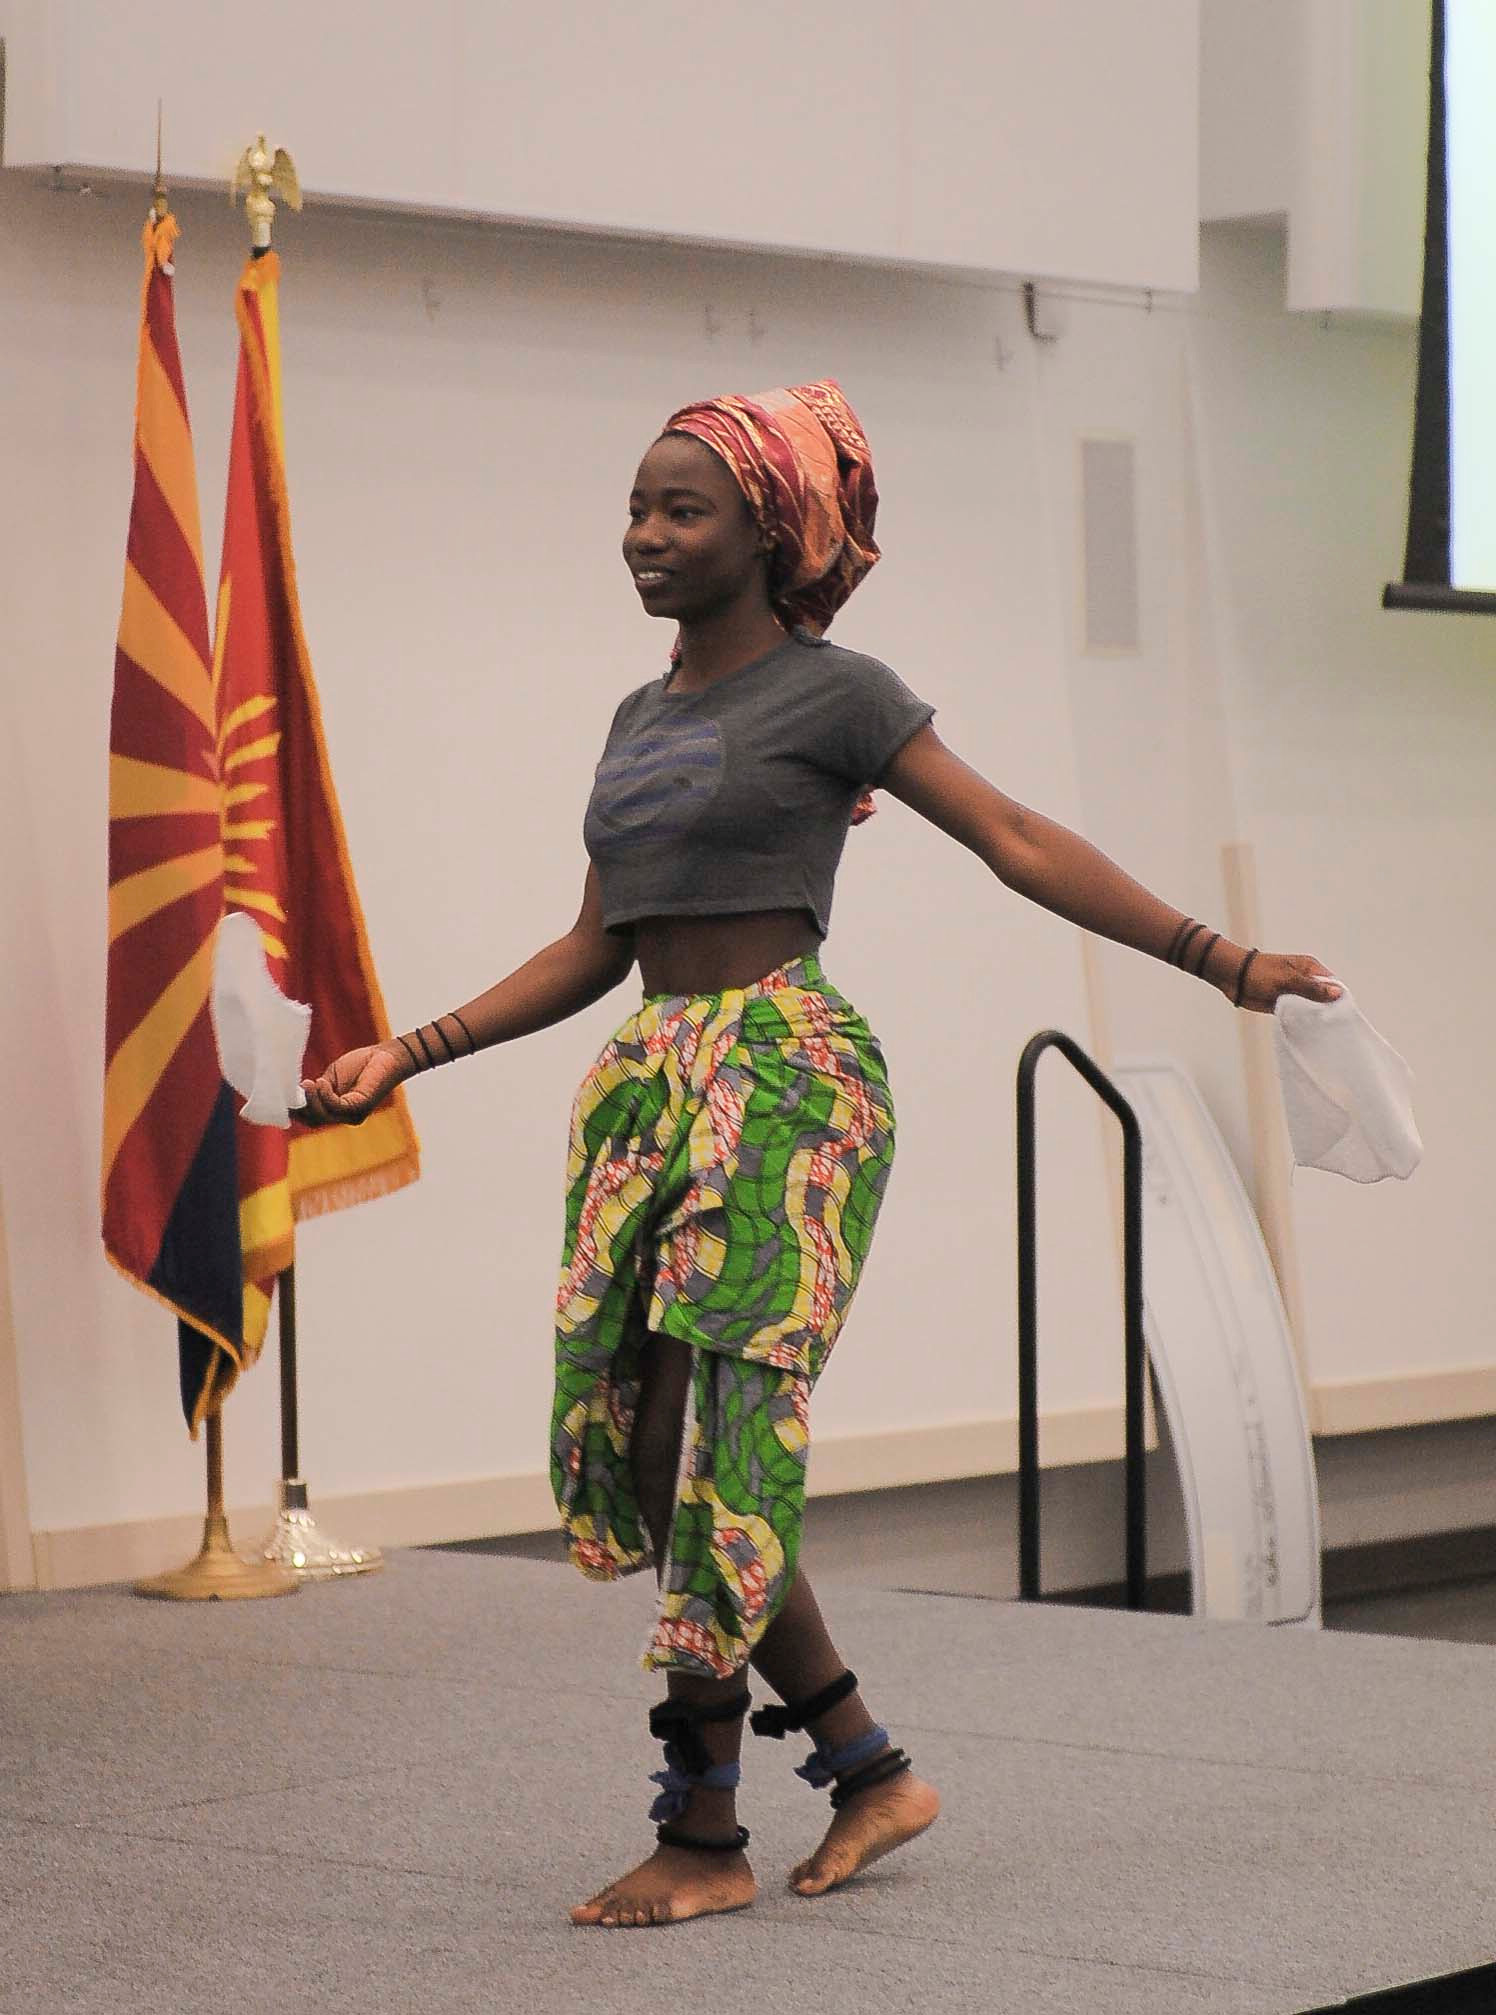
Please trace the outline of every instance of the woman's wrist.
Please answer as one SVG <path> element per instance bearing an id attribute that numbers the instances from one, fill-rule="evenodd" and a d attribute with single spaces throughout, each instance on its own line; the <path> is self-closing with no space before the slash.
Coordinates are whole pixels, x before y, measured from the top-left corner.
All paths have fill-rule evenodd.
<path id="1" fill-rule="evenodd" d="M 1204 980 L 1240 1005 L 1245 980 L 1257 952 L 1236 944 L 1223 934 L 1192 918 L 1186 917 L 1179 922 L 1163 955 L 1167 962 L 1192 975 Z"/>
<path id="2" fill-rule="evenodd" d="M 1190 960 L 1196 975 L 1229 997 L 1233 993 L 1236 976 L 1247 950 L 1222 934 L 1213 933 L 1210 947 L 1199 960 Z"/>
<path id="3" fill-rule="evenodd" d="M 475 1052 L 478 1046 L 467 1024 L 457 1012 L 449 1011 L 432 1022 L 418 1026 L 405 1034 L 394 1037 L 384 1047 L 398 1058 L 406 1075 L 416 1075 Z"/>
<path id="4" fill-rule="evenodd" d="M 394 1062 L 402 1080 L 416 1075 L 421 1067 L 417 1054 L 413 1053 L 404 1037 L 393 1036 L 378 1043 L 375 1047 Z"/>

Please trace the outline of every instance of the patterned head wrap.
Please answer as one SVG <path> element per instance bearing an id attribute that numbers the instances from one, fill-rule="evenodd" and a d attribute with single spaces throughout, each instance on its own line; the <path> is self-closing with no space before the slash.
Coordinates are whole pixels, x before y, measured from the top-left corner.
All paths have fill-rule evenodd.
<path id="1" fill-rule="evenodd" d="M 664 432 L 688 434 L 704 442 L 724 461 L 744 494 L 759 529 L 771 545 L 769 589 L 771 608 L 789 630 L 800 626 L 819 636 L 881 555 L 872 535 L 878 502 L 868 442 L 855 413 L 836 380 L 827 379 L 747 396 L 728 395 L 686 406 L 670 416 Z M 876 809 L 871 795 L 864 792 L 853 813 L 853 824 L 862 823 Z"/>
<path id="2" fill-rule="evenodd" d="M 878 501 L 867 439 L 839 384 L 829 379 L 745 397 L 730 395 L 690 405 L 672 414 L 664 431 L 698 437 L 724 461 L 741 488 L 760 530 L 771 544 L 770 599 L 775 612 L 788 627 L 804 626 L 818 636 L 880 556 L 872 534 Z"/>

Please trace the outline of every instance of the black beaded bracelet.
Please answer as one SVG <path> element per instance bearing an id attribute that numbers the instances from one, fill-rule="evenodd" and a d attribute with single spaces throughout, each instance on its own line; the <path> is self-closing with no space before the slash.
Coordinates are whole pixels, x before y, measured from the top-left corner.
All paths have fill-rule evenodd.
<path id="1" fill-rule="evenodd" d="M 406 1052 L 415 1071 L 419 1073 L 459 1059 L 459 1054 L 442 1024 L 447 1018 L 455 1021 L 469 1044 L 466 1054 L 475 1054 L 478 1046 L 471 1032 L 459 1014 L 450 1012 L 429 1024 L 414 1029 L 409 1036 L 399 1035 L 394 1038 Z M 424 1030 L 429 1029 L 446 1054 L 435 1054 Z M 417 1055 L 411 1041 L 419 1045 L 421 1055 Z"/>
<path id="2" fill-rule="evenodd" d="M 1182 970 L 1186 969 L 1185 963 L 1189 948 L 1198 934 L 1207 928 L 1203 923 L 1192 923 L 1190 929 L 1182 935 L 1172 956 L 1172 962 Z"/>
<path id="3" fill-rule="evenodd" d="M 1176 931 L 1165 954 L 1165 962 L 1172 965 L 1176 963 L 1177 957 L 1186 935 L 1197 927 L 1193 918 L 1185 918 Z"/>
<path id="4" fill-rule="evenodd" d="M 1259 954 L 1259 949 L 1254 947 L 1246 953 L 1240 966 L 1235 985 L 1233 1004 L 1237 1009 L 1243 1005 L 1247 976 L 1252 965 Z"/>
<path id="5" fill-rule="evenodd" d="M 1221 939 L 1221 933 L 1217 932 L 1210 935 L 1193 969 L 1195 977 L 1204 977 L 1204 969 L 1212 952 Z"/>

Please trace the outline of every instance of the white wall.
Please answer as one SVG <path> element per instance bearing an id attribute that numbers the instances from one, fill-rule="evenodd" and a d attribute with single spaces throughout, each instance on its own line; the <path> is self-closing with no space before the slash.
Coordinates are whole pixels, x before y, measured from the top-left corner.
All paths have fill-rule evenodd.
<path id="1" fill-rule="evenodd" d="M 1477 892 L 1496 847 L 1491 761 L 1496 742 L 1496 662 L 1487 626 L 1450 617 L 1407 620 L 1379 608 L 1382 583 L 1398 571 L 1405 505 L 1417 332 L 1391 322 L 1317 323 L 1283 312 L 1283 231 L 1237 224 L 1204 231 L 1200 295 L 1142 315 L 1119 304 L 1074 313 L 1067 337 L 1037 357 L 1056 539 L 1074 539 L 1075 435 L 1104 428 L 1138 440 L 1143 647 L 1134 659 L 1086 658 L 1071 599 L 1068 667 L 1083 811 L 1090 836 L 1198 916 L 1223 916 L 1218 848 L 1239 839 L 1255 851 L 1265 943 L 1324 957 L 1413 1066 L 1427 1161 L 1412 1182 L 1364 1189 L 1309 1171 L 1296 1177 L 1291 1197 L 1304 1301 L 1302 1343 L 1323 1429 L 1342 1432 L 1496 1408 L 1496 1257 L 1474 1230 L 1491 1192 L 1491 1171 L 1469 1119 L 1496 1104 L 1496 1072 L 1479 1005 L 1496 967 Z M 1166 970 L 1105 946 L 1099 949 L 1109 1041 L 1117 1054 L 1171 1049 L 1191 1067 L 1251 1186 L 1251 1150 L 1240 1063 L 1219 999 L 1181 988 Z"/>
<path id="2" fill-rule="evenodd" d="M 1202 219 L 1213 221 L 1286 214 L 1292 195 L 1300 121 L 1299 108 L 1303 79 L 1290 58 L 1306 0 L 1257 0 L 1245 7 L 1240 0 L 1201 0 L 1201 105 L 1200 202 Z"/>
<path id="3" fill-rule="evenodd" d="M 1293 309 L 1413 318 L 1419 313 L 1428 132 L 1430 5 L 1425 0 L 1203 0 L 1201 24 L 1201 218 L 1208 221 L 1287 218 L 1289 249 L 1285 298 Z"/>
<path id="4" fill-rule="evenodd" d="M 1047 511 L 1056 552 L 1056 589 L 1086 833 L 1093 841 L 1179 907 L 1225 930 L 1221 848 L 1247 836 L 1239 811 L 1218 657 L 1214 606 L 1204 547 L 1202 479 L 1190 426 L 1188 363 L 1195 316 L 1177 300 L 1143 313 L 1135 302 L 1075 304 L 1063 339 L 1034 349 L 1030 361 Z M 1098 1034 L 1115 1057 L 1173 1053 L 1192 1070 L 1250 1183 L 1250 1148 L 1239 1052 L 1231 1011 L 1220 996 L 1120 947 L 1095 941 L 1091 951 L 1101 978 L 1104 1015 Z M 1090 435 L 1117 435 L 1135 443 L 1140 647 L 1133 656 L 1088 654 L 1079 579 L 1081 510 L 1079 440 Z"/>
<path id="5" fill-rule="evenodd" d="M 381 0 L 263 0 L 253 10 L 162 0 L 126 12 L 102 0 L 0 0 L 0 34 L 9 34 L 8 162 L 141 173 L 151 158 L 156 98 L 165 88 L 167 173 L 223 185 L 257 129 L 290 146 L 310 191 L 323 198 L 918 264 L 1054 275 L 1124 284 L 1188 288 L 1195 279 L 1198 0 L 927 0 L 917 9 L 897 0 L 639 0 L 626 8 L 580 0 L 521 10 L 470 0 L 428 0 L 418 14 Z"/>
<path id="6" fill-rule="evenodd" d="M 1297 85 L 1299 122 L 1291 200 L 1287 297 L 1293 308 L 1411 316 L 1419 312 L 1429 100 L 1428 75 L 1431 8 L 1417 0 L 1301 0 L 1297 35 L 1284 68 Z"/>
<path id="7" fill-rule="evenodd" d="M 1012 792 L 1082 827 L 1181 906 L 1220 917 L 1219 847 L 1256 845 L 1267 943 L 1322 952 L 1415 1066 L 1429 1162 L 1412 1184 L 1362 1192 L 1310 1174 L 1295 1187 L 1309 1366 L 1338 1428 L 1490 1410 L 1496 1391 L 1490 1260 L 1477 1226 L 1491 1177 L 1468 1115 L 1491 1106 L 1484 1012 L 1493 954 L 1474 905 L 1491 848 L 1496 696 L 1480 623 L 1383 615 L 1376 597 L 1398 554 L 1414 359 L 1408 330 L 1307 325 L 1283 314 L 1281 240 L 1269 231 L 1214 230 L 1199 303 L 1072 300 L 1069 333 L 1052 349 L 1029 342 L 1016 291 L 808 265 L 321 213 L 282 226 L 289 451 L 304 603 L 355 860 L 391 1012 L 404 1022 L 465 996 L 571 920 L 582 872 L 577 825 L 611 698 L 659 666 L 664 641 L 638 614 L 616 556 L 620 495 L 642 442 L 682 396 L 836 370 L 861 408 L 878 454 L 886 559 L 837 626 L 931 694 L 948 740 Z M 133 200 L 66 197 L 1 178 L 0 604 L 6 611 L 6 676 L 0 683 L 0 929 L 14 985 L 0 997 L 0 1053 L 15 1058 L 0 1149 L 33 1527 L 48 1533 L 191 1514 L 201 1477 L 175 1411 L 171 1326 L 102 1265 L 95 1202 L 103 970 L 104 746 L 125 517 L 137 275 Z M 1048 1022 L 1089 1032 L 1076 939 L 893 805 L 851 840 L 828 962 L 886 1035 L 902 1109 L 901 1161 L 861 1305 L 817 1403 L 823 1480 L 950 1474 L 1012 1459 L 1011 1069 L 1023 1038 Z M 319 1494 L 372 1496 L 540 1471 L 565 1101 L 581 1064 L 630 999 L 624 991 L 574 1023 L 417 1088 L 429 1174 L 412 1192 L 307 1227 L 301 1261 L 306 1466 Z M 1113 1449 L 1119 1372 L 1103 1134 L 1076 1086 L 1045 1077 L 1044 1301 L 1055 1456 Z M 1143 648 L 1135 659 L 1087 660 L 1076 632 L 1075 438 L 1083 430 L 1130 434 L 1139 444 Z M 1189 1063 L 1240 1156 L 1246 1139 L 1235 1025 L 1218 997 L 1125 953 L 1100 952 L 1102 1022 L 1115 1049 L 1169 1047 Z M 178 307 L 213 552 L 234 358 L 228 307 L 240 243 L 225 204 L 183 200 Z M 266 1504 L 274 1460 L 272 1373 L 246 1378 L 229 1416 L 230 1502 Z"/>
<path id="8" fill-rule="evenodd" d="M 1403 537 L 1416 334 L 1388 323 L 1326 328 L 1281 315 L 1281 251 L 1274 235 L 1245 229 L 1206 234 L 1209 271 L 1191 336 L 1226 571 L 1217 588 L 1224 634 L 1229 631 L 1228 691 L 1237 791 L 1259 861 L 1265 917 L 1291 948 L 1319 949 L 1413 1066 L 1427 1161 L 1412 1183 L 1365 1190 L 1307 1173 L 1295 1185 L 1312 1367 L 1341 1426 L 1381 1424 L 1338 1406 L 1334 1389 L 1348 1381 L 1442 1372 L 1496 1363 L 1496 1257 L 1478 1229 L 1488 1211 L 1492 1178 L 1478 1119 L 1496 1104 L 1496 1063 L 1485 1035 L 1483 999 L 1496 975 L 1482 892 L 1495 852 L 1496 647 L 1487 624 L 1445 616 L 1408 619 L 1379 609 L 1381 585 L 1397 574 Z M 1472 1410 L 1490 1410 L 1495 1393 L 1484 1385 Z"/>
<path id="9" fill-rule="evenodd" d="M 1357 220 L 1357 255 L 1348 304 L 1381 315 L 1417 317 L 1421 307 L 1429 127 L 1431 6 L 1396 0 L 1361 0 L 1358 8 L 1357 95 L 1359 110 L 1357 137 L 1361 170 Z M 1316 299 L 1310 305 L 1336 306 L 1334 299 Z"/>

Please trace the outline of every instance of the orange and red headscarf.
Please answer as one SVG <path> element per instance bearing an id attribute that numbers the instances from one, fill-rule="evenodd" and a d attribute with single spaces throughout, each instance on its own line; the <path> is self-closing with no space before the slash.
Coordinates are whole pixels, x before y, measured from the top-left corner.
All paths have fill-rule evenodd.
<path id="1" fill-rule="evenodd" d="M 855 413 L 837 382 L 827 379 L 747 396 L 728 395 L 688 405 L 672 415 L 663 431 L 690 435 L 704 442 L 728 465 L 771 549 L 769 588 L 771 607 L 788 629 L 802 627 L 819 636 L 880 556 L 873 534 L 878 500 L 868 442 Z M 853 824 L 862 823 L 875 809 L 871 794 L 864 793 L 853 813 Z"/>
<path id="2" fill-rule="evenodd" d="M 836 381 L 828 379 L 744 397 L 729 395 L 685 406 L 669 418 L 665 432 L 688 434 L 703 441 L 725 462 L 744 494 L 758 526 L 773 547 L 769 581 L 771 605 L 788 627 L 804 626 L 818 636 L 880 556 L 872 534 L 878 501 L 868 443 L 853 409 Z"/>

